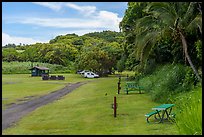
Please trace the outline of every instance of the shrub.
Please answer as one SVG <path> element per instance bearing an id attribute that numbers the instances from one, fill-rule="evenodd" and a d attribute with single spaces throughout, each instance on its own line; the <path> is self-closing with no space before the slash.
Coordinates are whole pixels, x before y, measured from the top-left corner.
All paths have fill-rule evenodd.
<path id="1" fill-rule="evenodd" d="M 186 67 L 180 64 L 166 64 L 168 65 L 160 66 L 158 67 L 155 72 L 150 75 L 140 79 L 140 85 L 144 86 L 147 92 L 149 92 L 151 95 L 153 100 L 157 102 L 161 102 L 163 103 L 170 102 L 173 95 L 183 91 L 185 90 L 185 87 L 182 87 L 182 84 L 185 78 L 186 71 Z"/>
<path id="2" fill-rule="evenodd" d="M 180 133 L 180 134 L 193 135 L 201 135 L 202 133 L 202 90 L 201 92 L 202 88 L 200 87 L 195 89 L 191 92 L 184 94 L 183 95 L 176 98 L 176 104 L 177 108 L 176 117 L 176 124 Z"/>
<path id="3" fill-rule="evenodd" d="M 186 89 L 187 91 L 191 89 L 192 89 L 193 84 L 195 86 L 196 85 L 198 81 L 196 76 L 193 72 L 193 70 L 189 67 L 186 68 L 186 73 L 185 78 L 183 82 L 182 87 Z"/>

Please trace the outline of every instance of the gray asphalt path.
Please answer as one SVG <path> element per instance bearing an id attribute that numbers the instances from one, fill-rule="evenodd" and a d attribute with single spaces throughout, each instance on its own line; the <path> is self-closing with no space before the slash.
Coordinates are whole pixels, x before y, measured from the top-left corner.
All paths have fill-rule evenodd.
<path id="1" fill-rule="evenodd" d="M 66 86 L 62 89 L 52 92 L 46 95 L 44 95 L 40 97 L 20 104 L 14 104 L 7 108 L 8 109 L 2 110 L 2 130 L 3 130 L 11 126 L 21 118 L 30 112 L 41 106 L 42 106 L 54 101 L 54 100 L 58 99 L 63 96 L 67 94 L 73 90 L 86 83 L 77 82 L 79 83 L 70 84 Z"/>

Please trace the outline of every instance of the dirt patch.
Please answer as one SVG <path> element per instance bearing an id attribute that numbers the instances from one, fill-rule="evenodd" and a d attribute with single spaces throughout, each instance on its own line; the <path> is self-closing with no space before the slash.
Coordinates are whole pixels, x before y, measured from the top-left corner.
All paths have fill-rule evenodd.
<path id="1" fill-rule="evenodd" d="M 2 111 L 2 130 L 3 130 L 11 126 L 21 118 L 24 116 L 37 108 L 47 104 L 56 100 L 65 95 L 69 93 L 80 86 L 86 83 L 79 82 L 78 83 L 70 84 L 66 85 L 65 87 L 61 89 L 50 93 L 46 95 L 44 95 L 38 98 L 35 98 L 19 104 L 15 104 L 15 103 L 9 106 L 7 109 L 3 110 Z"/>

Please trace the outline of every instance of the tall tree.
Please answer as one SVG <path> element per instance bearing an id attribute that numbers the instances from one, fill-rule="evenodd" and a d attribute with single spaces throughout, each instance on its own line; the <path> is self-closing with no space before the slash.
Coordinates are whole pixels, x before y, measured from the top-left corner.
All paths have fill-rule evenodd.
<path id="1" fill-rule="evenodd" d="M 134 31 L 136 27 L 136 24 L 137 20 L 143 17 L 148 15 L 148 13 L 144 11 L 144 10 L 149 3 L 150 2 L 128 2 L 128 7 L 125 12 L 125 14 L 119 26 L 122 31 L 124 35 L 124 39 L 125 39 L 123 42 L 124 53 L 123 56 L 125 56 L 126 68 L 126 69 L 131 70 L 133 70 L 135 67 L 136 69 L 135 62 L 139 62 L 138 61 L 135 57 L 134 53 L 135 49 L 135 44 L 136 32 Z"/>
<path id="2" fill-rule="evenodd" d="M 137 51 L 136 49 L 137 56 L 140 56 L 143 62 L 147 59 L 150 52 L 152 48 L 153 48 L 159 37 L 162 37 L 162 35 L 166 35 L 167 33 L 171 33 L 173 38 L 174 37 L 178 39 L 179 39 L 182 44 L 182 46 L 185 57 L 193 70 L 196 76 L 200 81 L 202 79 L 199 75 L 197 70 L 194 65 L 188 52 L 188 43 L 185 36 L 189 30 L 194 31 L 198 28 L 202 35 L 201 27 L 202 29 L 202 19 L 201 14 L 203 13 L 199 10 L 203 10 L 200 7 L 199 9 L 200 3 L 196 2 L 154 2 L 152 3 L 151 3 L 147 6 L 146 11 L 148 15 L 142 18 L 137 20 L 136 24 L 135 31 L 137 35 L 135 40 Z"/>

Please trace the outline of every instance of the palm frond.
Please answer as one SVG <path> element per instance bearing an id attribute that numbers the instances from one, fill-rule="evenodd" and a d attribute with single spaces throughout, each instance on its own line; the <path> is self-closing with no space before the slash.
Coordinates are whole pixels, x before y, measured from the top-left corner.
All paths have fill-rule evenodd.
<path id="1" fill-rule="evenodd" d="M 150 11 L 148 12 L 153 13 L 154 16 L 158 18 L 158 19 L 163 21 L 163 23 L 167 24 L 171 24 L 175 22 L 175 21 L 178 17 L 178 15 L 175 9 L 175 5 L 172 4 L 168 2 L 156 2 L 152 3 L 150 8 L 149 9 Z"/>
<path id="2" fill-rule="evenodd" d="M 184 27 L 188 27 L 195 19 L 199 13 L 198 9 L 197 8 L 197 4 L 195 2 L 191 2 L 188 7 L 185 14 L 184 14 L 182 22 L 182 26 Z"/>
<path id="3" fill-rule="evenodd" d="M 148 55 L 149 54 L 151 49 L 153 48 L 155 44 L 158 39 L 158 36 L 161 34 L 160 31 L 153 30 L 148 32 L 147 30 L 144 34 L 144 31 L 142 34 L 138 34 L 136 37 L 135 46 L 136 53 L 136 57 L 141 59 L 141 61 L 143 61 L 147 59 Z"/>
<path id="4" fill-rule="evenodd" d="M 202 16 L 201 18 L 198 16 L 187 25 L 189 26 L 186 26 L 186 29 L 188 32 L 192 32 L 197 30 L 198 28 L 200 32 L 202 35 Z"/>

